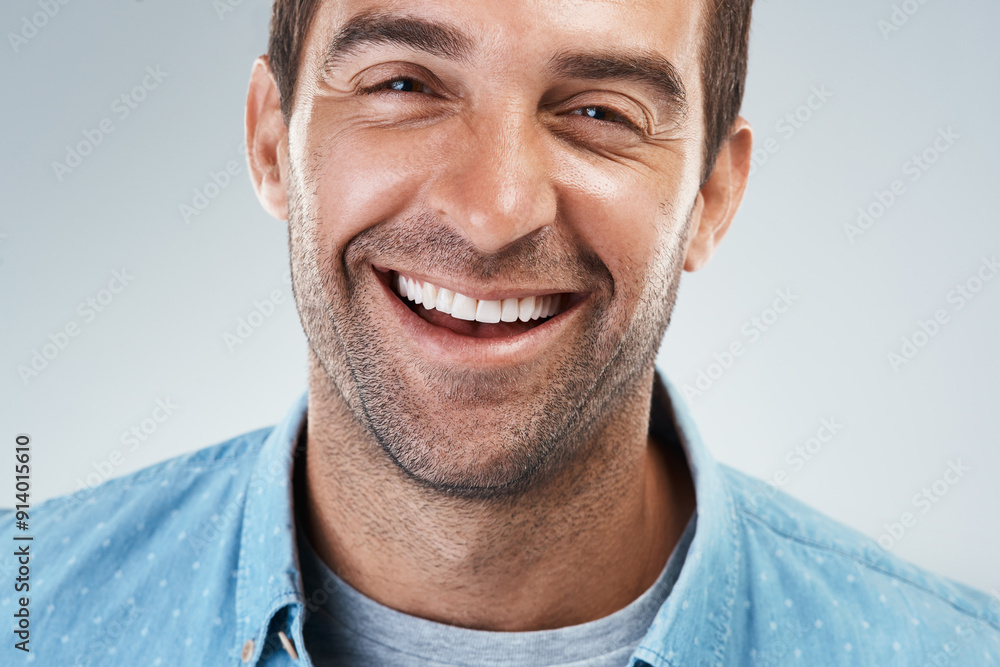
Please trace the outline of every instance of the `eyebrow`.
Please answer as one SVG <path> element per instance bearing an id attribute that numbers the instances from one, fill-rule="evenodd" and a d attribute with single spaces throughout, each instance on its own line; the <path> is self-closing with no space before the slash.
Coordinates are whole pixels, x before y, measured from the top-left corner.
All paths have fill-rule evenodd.
<path id="1" fill-rule="evenodd" d="M 328 71 L 338 65 L 349 55 L 368 46 L 379 44 L 389 44 L 409 48 L 452 60 L 467 60 L 473 48 L 472 40 L 457 27 L 420 18 L 382 11 L 372 10 L 358 13 L 346 22 L 331 40 L 326 50 L 324 68 Z M 604 80 L 633 81 L 649 87 L 659 95 L 673 114 L 684 116 L 687 110 L 685 85 L 675 66 L 664 56 L 646 51 L 634 52 L 608 51 L 604 52 L 568 52 L 554 55 L 547 64 L 549 74 L 558 77 L 595 81 Z"/>
<path id="2" fill-rule="evenodd" d="M 559 77 L 589 80 L 616 80 L 633 81 L 649 87 L 665 100 L 672 113 L 683 116 L 687 111 L 686 90 L 681 77 L 672 63 L 662 55 L 643 52 L 635 53 L 605 52 L 603 53 L 565 53 L 557 55 L 551 59 L 548 68 L 552 74 Z"/>
<path id="3" fill-rule="evenodd" d="M 332 39 L 326 50 L 324 66 L 328 70 L 336 66 L 348 55 L 370 45 L 381 44 L 391 44 L 410 48 L 453 60 L 465 60 L 472 48 L 471 40 L 456 28 L 440 23 L 402 15 L 376 11 L 367 11 L 356 15 L 346 22 Z"/>

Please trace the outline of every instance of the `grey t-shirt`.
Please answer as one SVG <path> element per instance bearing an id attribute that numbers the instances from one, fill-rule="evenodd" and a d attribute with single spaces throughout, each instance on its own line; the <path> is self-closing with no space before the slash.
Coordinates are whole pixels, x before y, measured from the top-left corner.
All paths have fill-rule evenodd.
<path id="1" fill-rule="evenodd" d="M 628 606 L 608 616 L 586 623 L 550 630 L 519 632 L 499 632 L 467 629 L 431 621 L 394 610 L 375 601 L 356 590 L 331 571 L 310 546 L 299 529 L 299 550 L 303 582 L 307 593 L 325 588 L 331 593 L 325 604 L 307 617 L 304 629 L 305 645 L 315 667 L 387 665 L 402 667 L 433 667 L 461 665 L 480 667 L 568 666 L 579 667 L 624 667 L 668 596 L 679 574 L 695 531 L 696 516 L 692 516 L 682 536 L 655 583 Z"/>

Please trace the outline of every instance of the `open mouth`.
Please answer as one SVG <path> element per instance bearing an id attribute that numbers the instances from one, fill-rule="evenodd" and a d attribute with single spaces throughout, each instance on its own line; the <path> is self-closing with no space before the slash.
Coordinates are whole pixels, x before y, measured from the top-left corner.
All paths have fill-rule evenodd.
<path id="1" fill-rule="evenodd" d="M 586 298 L 586 294 L 565 292 L 536 294 L 527 296 L 492 299 L 477 299 L 396 271 L 375 267 L 378 276 L 403 303 L 420 318 L 433 325 L 445 328 L 457 334 L 475 338 L 508 338 L 520 335 L 556 319 Z"/>

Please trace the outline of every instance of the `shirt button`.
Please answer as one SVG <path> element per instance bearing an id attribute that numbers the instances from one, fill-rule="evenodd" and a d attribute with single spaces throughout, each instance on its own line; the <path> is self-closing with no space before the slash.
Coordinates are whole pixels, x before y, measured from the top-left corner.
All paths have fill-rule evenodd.
<path id="1" fill-rule="evenodd" d="M 279 631 L 278 634 L 280 641 L 282 645 L 293 661 L 298 661 L 297 653 L 291 641 L 283 631 Z"/>
<path id="2" fill-rule="evenodd" d="M 255 645 L 253 639 L 248 639 L 244 644 L 242 648 L 241 660 L 245 663 L 249 662 L 254 652 Z"/>

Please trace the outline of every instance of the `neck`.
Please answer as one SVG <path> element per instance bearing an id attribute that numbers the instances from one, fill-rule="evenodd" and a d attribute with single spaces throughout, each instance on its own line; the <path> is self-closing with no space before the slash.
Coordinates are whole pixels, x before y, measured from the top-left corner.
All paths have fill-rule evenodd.
<path id="1" fill-rule="evenodd" d="M 543 630 L 577 624 L 604 617 L 628 605 L 656 581 L 694 509 L 694 490 L 683 455 L 666 451 L 647 434 L 654 371 L 648 373 L 596 433 L 592 442 L 557 476 L 511 499 L 474 501 L 442 495 L 419 486 L 398 469 L 356 419 L 315 361 L 311 369 L 308 413 L 306 475 L 308 527 L 313 547 L 334 572 L 357 590 L 380 603 L 407 614 L 462 627 L 499 631 Z"/>

